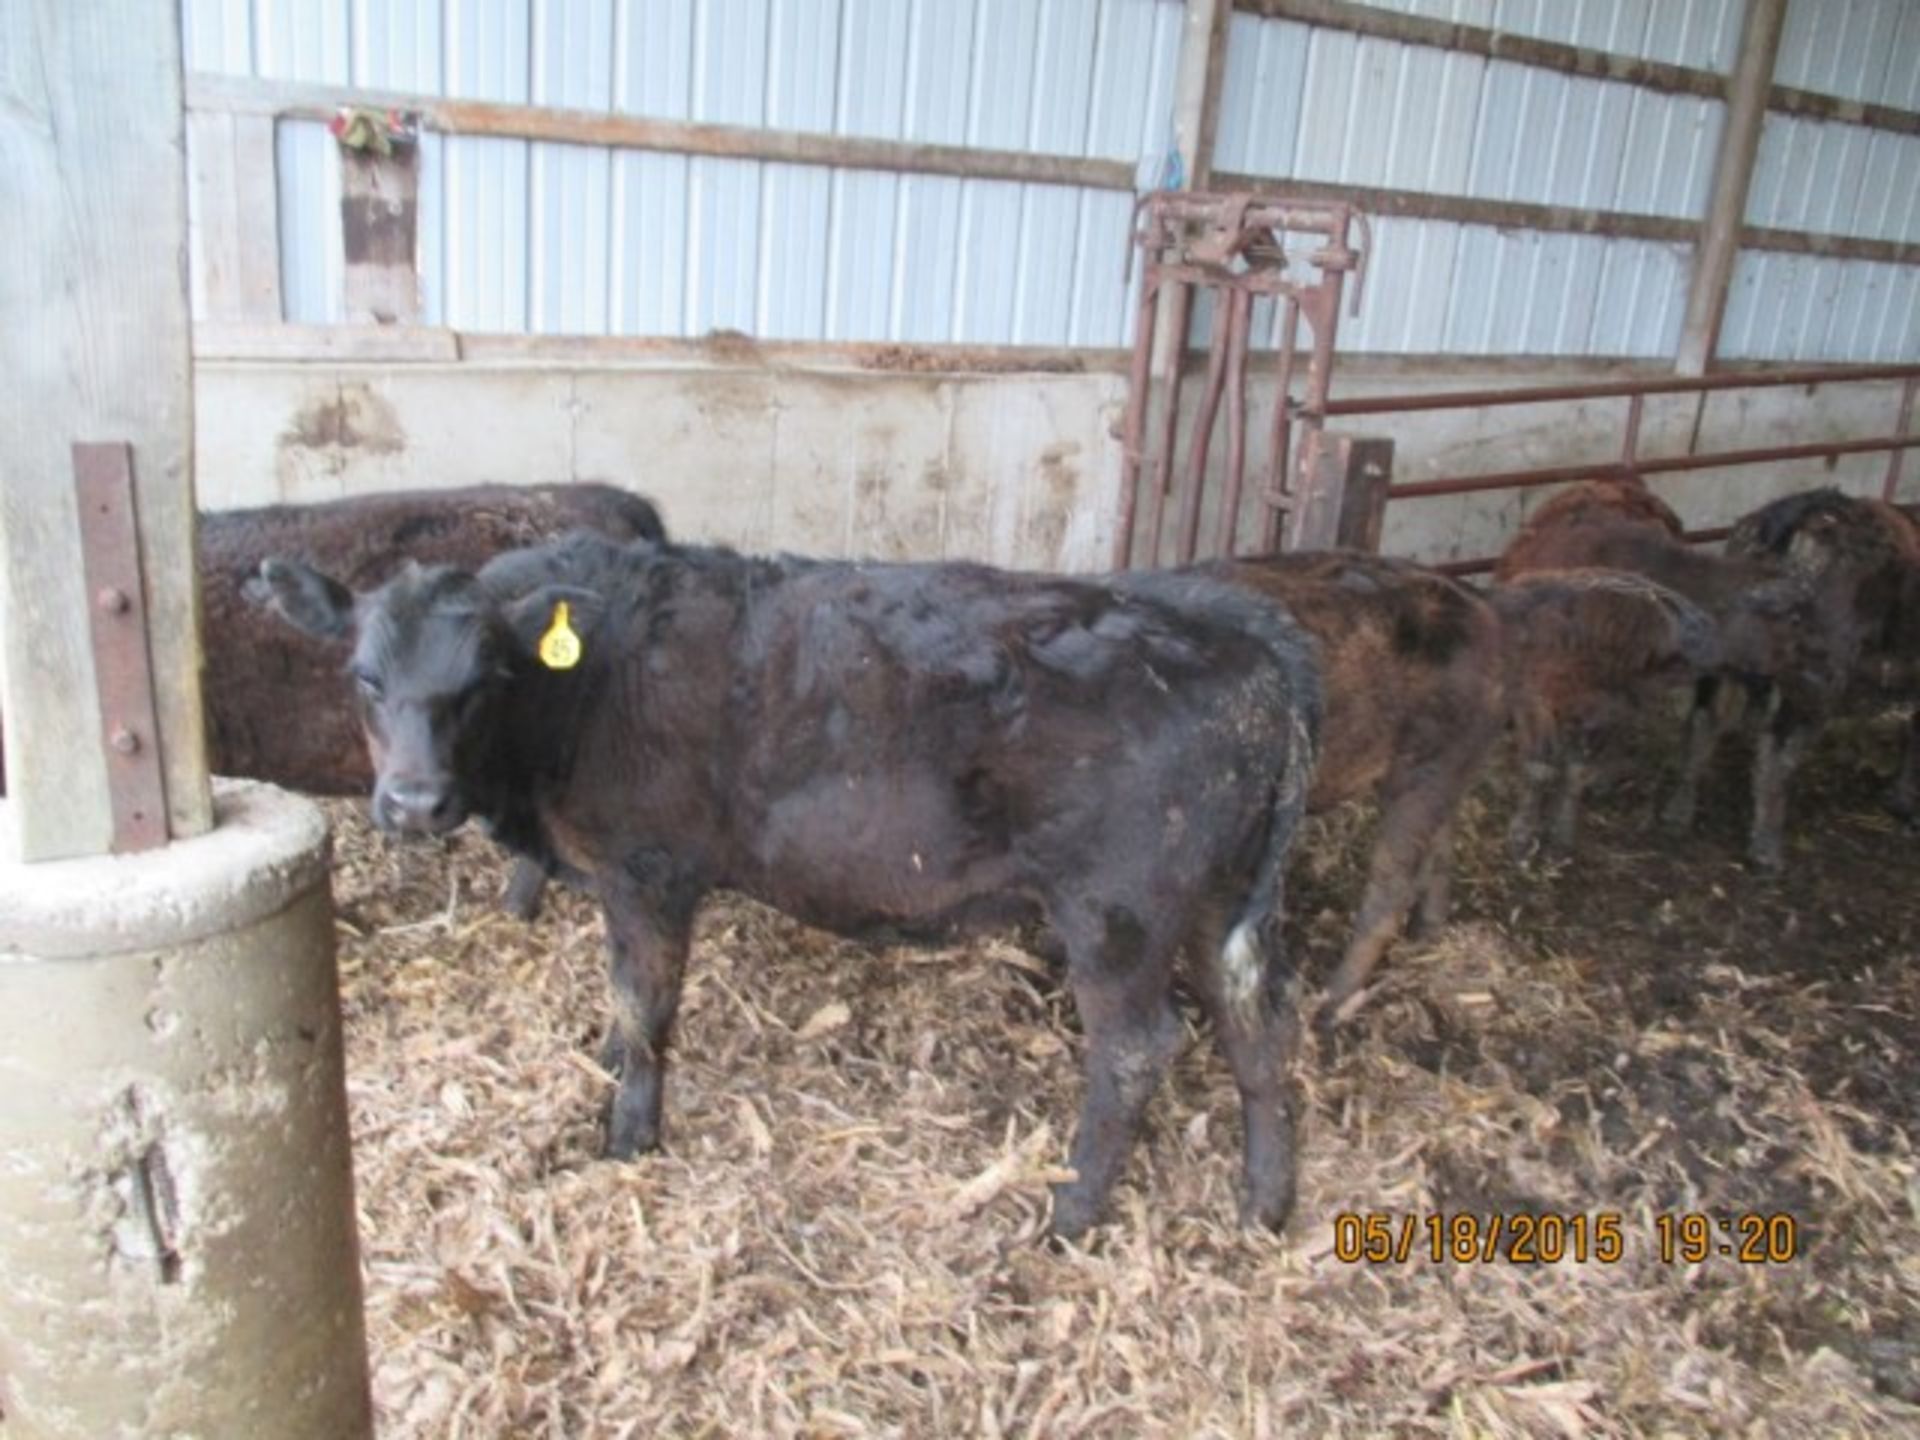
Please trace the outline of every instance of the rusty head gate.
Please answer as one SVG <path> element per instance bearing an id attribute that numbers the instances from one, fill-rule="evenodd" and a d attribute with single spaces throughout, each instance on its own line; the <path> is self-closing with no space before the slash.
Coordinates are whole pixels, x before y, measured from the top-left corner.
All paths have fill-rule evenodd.
<path id="1" fill-rule="evenodd" d="M 1260 486 L 1259 550 L 1318 547 L 1340 536 L 1340 479 L 1369 465 L 1384 483 L 1386 470 L 1344 441 L 1338 448 L 1322 441 L 1343 286 L 1352 273 L 1351 308 L 1357 314 L 1369 239 L 1366 217 L 1346 202 L 1161 190 L 1138 202 L 1131 242 L 1143 265 L 1123 434 L 1122 487 L 1114 563 L 1190 563 L 1200 555 L 1210 453 L 1223 399 L 1227 409 L 1225 462 L 1219 481 L 1210 554 L 1224 556 L 1235 550 L 1248 459 L 1247 372 L 1255 301 L 1265 297 L 1277 305 L 1277 392 Z M 1213 304 L 1207 371 L 1180 469 L 1182 353 L 1199 291 Z M 1304 393 L 1295 401 L 1292 386 L 1303 320 L 1308 331 Z M 1178 502 L 1172 556 L 1162 556 L 1166 518 Z M 1155 347 L 1163 310 L 1169 333 L 1164 364 L 1156 364 Z"/>

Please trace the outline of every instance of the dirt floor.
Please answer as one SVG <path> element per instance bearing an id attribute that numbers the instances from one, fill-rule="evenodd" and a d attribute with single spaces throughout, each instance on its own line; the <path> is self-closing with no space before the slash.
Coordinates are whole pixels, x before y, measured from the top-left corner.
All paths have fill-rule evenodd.
<path id="1" fill-rule="evenodd" d="M 1248 1235 L 1233 1225 L 1239 1127 L 1232 1083 L 1197 1020 L 1108 1226 L 1086 1250 L 1046 1242 L 1047 1180 L 1064 1153 L 1079 1088 L 1071 1008 L 1042 965 L 1001 941 L 939 951 L 869 950 L 729 898 L 710 906 L 696 951 L 668 1098 L 668 1150 L 629 1166 L 596 1160 L 608 1083 L 590 1059 L 608 1016 L 598 917 L 579 897 L 559 896 L 532 929 L 494 908 L 504 869 L 480 838 L 402 848 L 368 834 L 359 805 L 336 806 L 342 962 L 376 1393 L 385 1437 L 1583 1435 L 1920 1435 L 1920 843 L 1877 809 L 1896 731 L 1883 721 L 1830 735 L 1797 790 L 1790 873 L 1768 882 L 1738 863 L 1745 806 L 1732 762 L 1706 797 L 1700 835 L 1683 844 L 1648 826 L 1652 777 L 1600 798 L 1577 865 L 1520 871 L 1503 857 L 1504 783 L 1483 784 L 1464 830 L 1454 926 L 1389 958 L 1381 993 L 1330 1046 L 1309 1041 L 1302 1065 L 1301 1203 L 1285 1236 Z M 1311 992 L 1337 949 L 1364 860 L 1364 816 L 1316 821 L 1294 869 L 1292 938 Z M 1619 1260 L 1526 1264 L 1504 1249 L 1434 1263 L 1427 1216 L 1473 1215 L 1479 1249 L 1491 1217 L 1587 1217 L 1617 1216 Z M 1793 1259 L 1753 1264 L 1716 1252 L 1749 1236 L 1710 1230 L 1704 1262 L 1661 1258 L 1658 1216 L 1793 1216 Z M 1383 1217 L 1405 1260 L 1347 1262 L 1342 1214 Z"/>

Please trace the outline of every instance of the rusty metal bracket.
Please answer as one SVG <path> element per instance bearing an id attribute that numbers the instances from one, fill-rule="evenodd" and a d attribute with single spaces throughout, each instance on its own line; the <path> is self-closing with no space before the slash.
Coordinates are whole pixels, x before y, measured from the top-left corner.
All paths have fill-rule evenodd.
<path id="1" fill-rule="evenodd" d="M 160 753 L 144 587 L 134 497 L 131 447 L 126 443 L 73 443 L 72 461 L 104 751 L 113 819 L 113 853 L 125 853 L 164 846 L 169 839 L 164 778 Z"/>

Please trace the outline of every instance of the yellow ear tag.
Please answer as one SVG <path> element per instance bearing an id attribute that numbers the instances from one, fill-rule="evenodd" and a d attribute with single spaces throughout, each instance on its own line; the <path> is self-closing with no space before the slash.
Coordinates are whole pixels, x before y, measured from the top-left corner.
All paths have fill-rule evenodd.
<path id="1" fill-rule="evenodd" d="M 547 668 L 555 670 L 571 669 L 578 664 L 582 653 L 582 644 L 578 634 L 571 628 L 569 602 L 559 601 L 555 607 L 550 625 L 539 641 L 537 654 L 540 660 Z"/>

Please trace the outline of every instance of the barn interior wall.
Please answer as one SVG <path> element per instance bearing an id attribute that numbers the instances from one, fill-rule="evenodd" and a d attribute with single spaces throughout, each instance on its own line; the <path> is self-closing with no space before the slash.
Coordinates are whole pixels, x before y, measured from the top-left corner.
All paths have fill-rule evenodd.
<path id="1" fill-rule="evenodd" d="M 960 374 L 801 366 L 508 362 L 425 364 L 212 361 L 199 365 L 196 439 L 199 501 L 211 509 L 334 498 L 390 488 L 571 479 L 613 481 L 653 496 L 678 536 L 748 548 L 896 559 L 970 558 L 1014 566 L 1089 572 L 1109 564 L 1120 476 L 1119 425 L 1125 377 L 1109 367 L 1066 373 Z M 1610 461 L 1618 452 L 1624 402 L 1590 401 L 1527 407 L 1370 417 L 1348 428 L 1393 437 L 1400 481 L 1512 467 Z M 1848 385 L 1649 400 L 1641 426 L 1642 455 L 1686 452 L 1698 415 L 1700 450 L 1884 434 L 1895 427 L 1897 386 Z M 1396 501 L 1388 510 L 1385 549 L 1428 561 L 1493 554 L 1543 490 Z M 1886 475 L 1885 455 L 1861 455 L 1828 467 L 1816 461 L 1657 477 L 1653 483 L 1693 525 L 1717 524 L 1771 496 L 1818 482 L 1874 493 Z M 1344 362 L 1335 393 L 1353 395 L 1618 379 L 1634 370 L 1573 362 L 1497 367 Z M 1271 378 L 1255 372 L 1249 406 L 1251 434 L 1264 438 L 1272 404 Z M 1920 499 L 1920 465 L 1908 464 L 1902 497 Z M 1250 497 L 1241 534 L 1255 534 Z"/>

